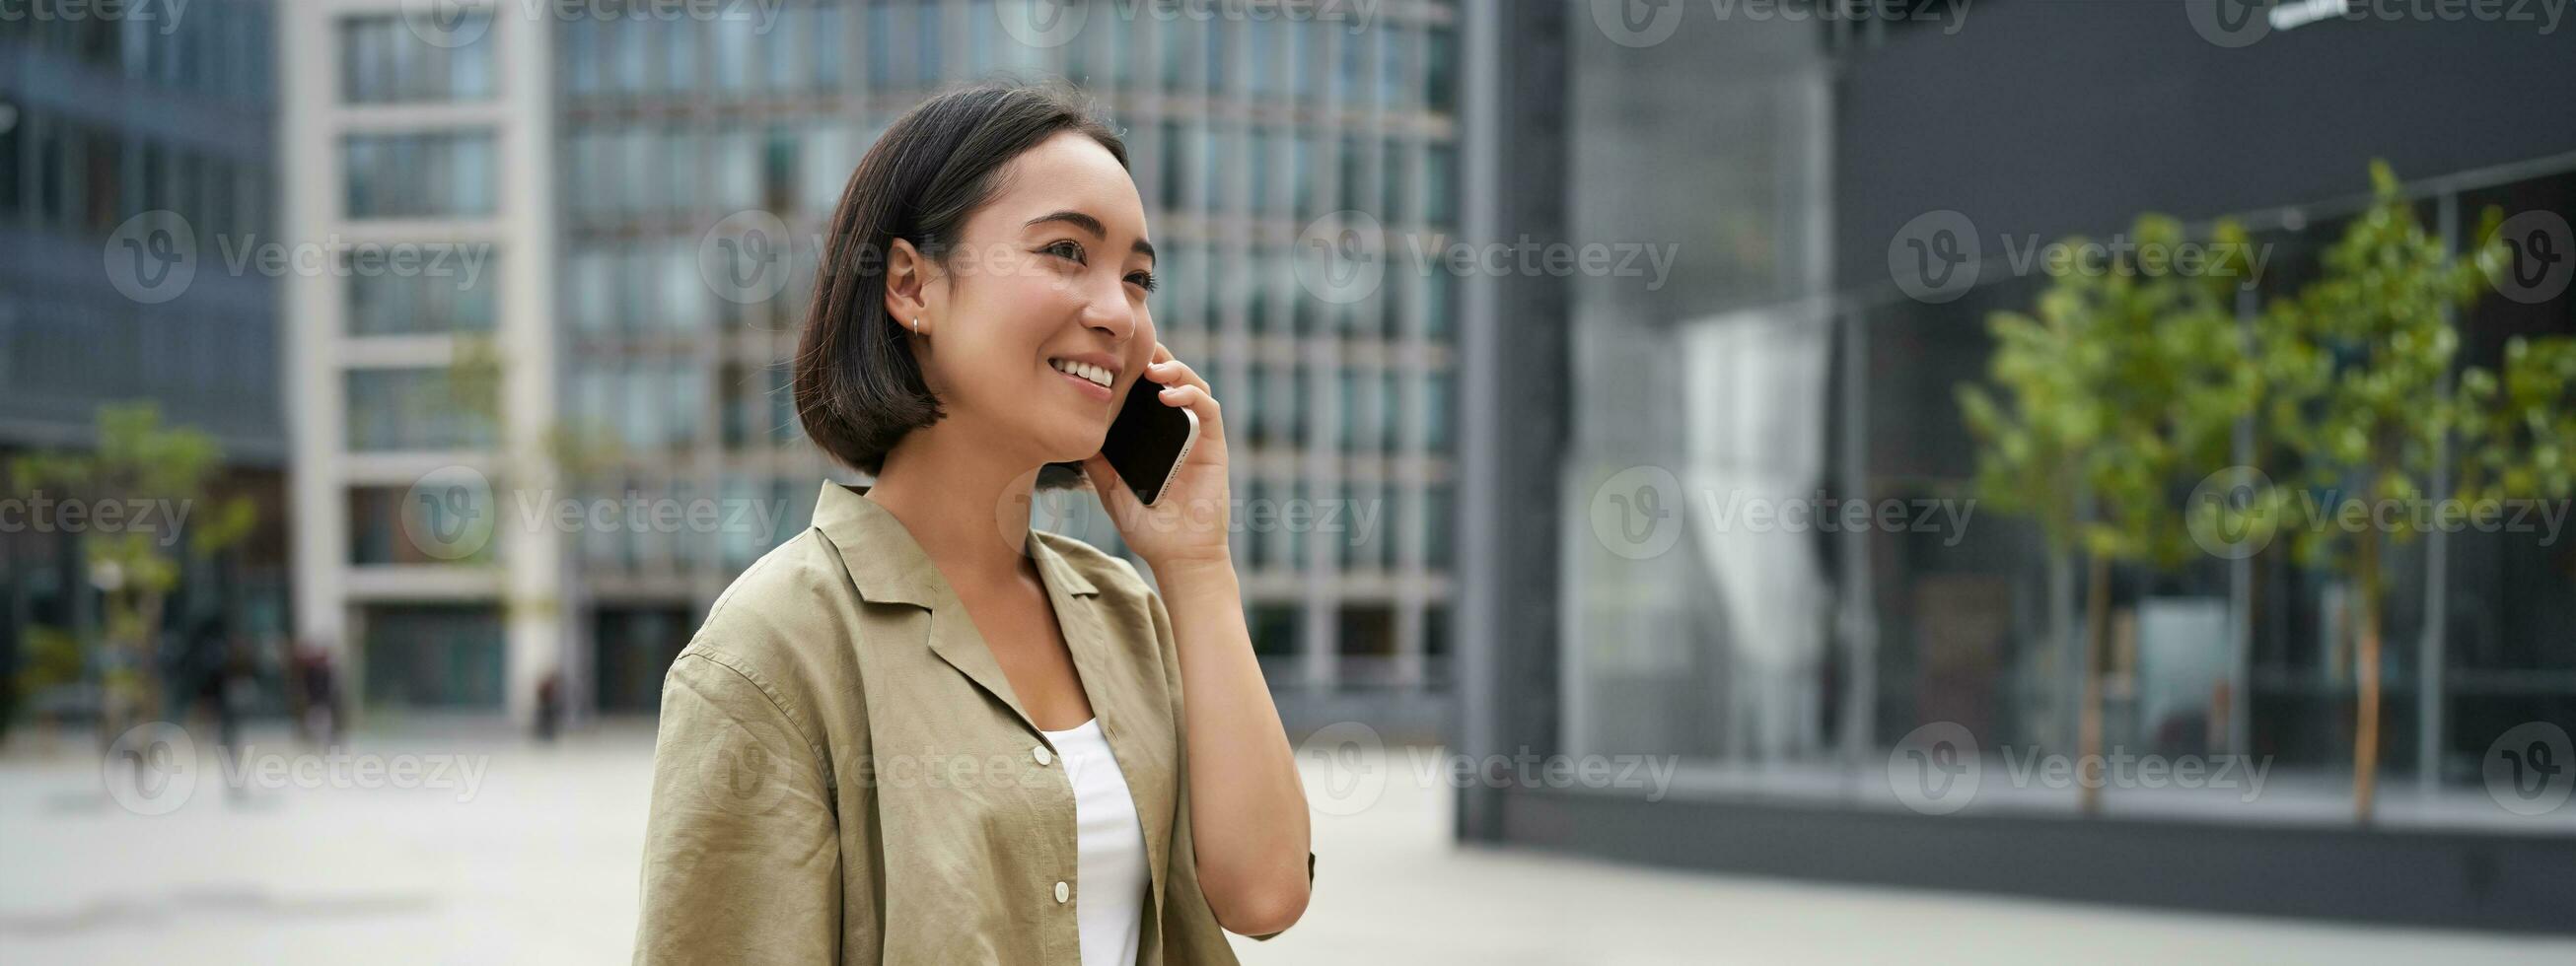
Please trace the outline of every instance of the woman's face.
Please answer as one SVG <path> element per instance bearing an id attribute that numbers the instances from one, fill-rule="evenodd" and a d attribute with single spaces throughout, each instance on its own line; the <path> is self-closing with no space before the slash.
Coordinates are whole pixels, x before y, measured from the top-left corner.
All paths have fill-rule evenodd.
<path id="1" fill-rule="evenodd" d="M 1078 462 L 1097 452 L 1127 393 L 1151 359 L 1157 336 L 1147 308 L 1147 284 L 1155 270 L 1141 200 L 1128 173 L 1101 144 L 1077 132 L 1063 132 L 1006 164 L 998 191 L 969 221 L 946 262 L 917 265 L 926 275 L 917 293 L 901 294 L 900 255 L 890 262 L 889 310 L 906 327 L 917 314 L 928 337 L 913 339 L 928 385 L 952 420 L 1002 445 L 1023 448 L 1030 462 Z"/>

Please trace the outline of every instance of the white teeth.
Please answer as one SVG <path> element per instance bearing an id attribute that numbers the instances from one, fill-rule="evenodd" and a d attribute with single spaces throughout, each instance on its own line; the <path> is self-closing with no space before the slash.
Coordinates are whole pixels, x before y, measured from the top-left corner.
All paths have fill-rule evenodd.
<path id="1" fill-rule="evenodd" d="M 1111 385 L 1110 373 L 1104 367 L 1063 359 L 1050 360 L 1052 366 L 1060 371 L 1075 375 L 1107 388 Z"/>

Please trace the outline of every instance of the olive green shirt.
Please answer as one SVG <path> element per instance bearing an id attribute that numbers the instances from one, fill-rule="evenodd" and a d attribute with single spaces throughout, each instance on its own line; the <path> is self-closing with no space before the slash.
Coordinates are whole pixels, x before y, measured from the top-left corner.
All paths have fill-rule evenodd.
<path id="1" fill-rule="evenodd" d="M 751 565 L 713 604 L 704 624 L 665 675 L 643 863 L 636 963 L 1079 964 L 1076 796 L 1061 759 L 1029 717 L 955 594 L 899 519 L 854 488 L 825 483 L 809 529 Z M 1146 845 L 1150 885 L 1138 942 L 1142 966 L 1237 962 L 1199 887 L 1192 844 L 1180 668 L 1165 604 L 1127 562 L 1069 537 L 1033 531 L 1029 547 L 1091 706 L 1131 790 Z"/>

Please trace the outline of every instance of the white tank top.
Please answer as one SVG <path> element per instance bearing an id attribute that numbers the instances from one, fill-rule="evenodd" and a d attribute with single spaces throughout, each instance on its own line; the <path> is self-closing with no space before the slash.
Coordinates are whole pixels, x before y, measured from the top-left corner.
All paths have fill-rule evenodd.
<path id="1" fill-rule="evenodd" d="M 1126 780 L 1095 718 L 1066 731 L 1042 731 L 1062 759 L 1076 796 L 1078 864 L 1075 901 L 1082 966 L 1134 966 L 1138 951 L 1142 911 L 1147 900 L 1150 883 L 1142 828 Z"/>

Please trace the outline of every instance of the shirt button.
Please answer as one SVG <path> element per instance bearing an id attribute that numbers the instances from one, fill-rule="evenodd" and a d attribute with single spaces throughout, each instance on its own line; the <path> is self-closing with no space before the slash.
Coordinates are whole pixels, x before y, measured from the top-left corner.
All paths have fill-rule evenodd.
<path id="1" fill-rule="evenodd" d="M 1050 764 L 1053 759 L 1053 755 L 1047 747 L 1041 745 L 1033 748 L 1032 754 L 1035 761 L 1042 766 Z"/>
<path id="2" fill-rule="evenodd" d="M 1059 880 L 1054 886 L 1054 897 L 1060 904 L 1068 901 L 1070 896 L 1070 889 L 1068 883 Z"/>

